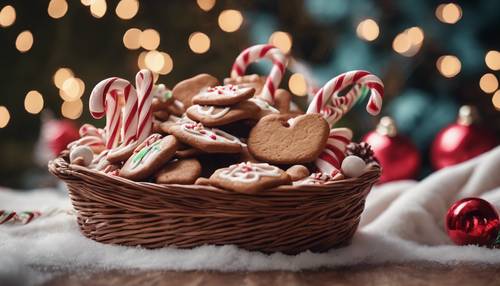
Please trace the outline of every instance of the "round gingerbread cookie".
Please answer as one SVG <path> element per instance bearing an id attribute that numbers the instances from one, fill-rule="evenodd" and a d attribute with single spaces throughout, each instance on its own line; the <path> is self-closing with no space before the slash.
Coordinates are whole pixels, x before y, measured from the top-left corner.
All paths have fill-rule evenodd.
<path id="1" fill-rule="evenodd" d="M 237 85 L 226 85 L 220 86 L 210 87 L 193 97 L 192 104 L 206 105 L 221 106 L 226 106 L 233 105 L 248 99 L 252 97 L 255 93 L 255 89 L 250 87 L 241 87 Z"/>
<path id="2" fill-rule="evenodd" d="M 162 138 L 162 136 L 158 134 L 153 134 L 149 137 L 135 149 L 134 153 L 126 162 L 119 172 L 119 176 L 133 180 L 141 180 L 147 178 L 153 174 L 173 157 L 178 147 L 178 140 L 173 136 L 169 135 Z"/>
<path id="3" fill-rule="evenodd" d="M 277 164 L 301 164 L 314 161 L 324 149 L 327 141 L 330 129 L 328 124 L 320 114 L 306 114 L 290 119 L 285 115 L 276 115 L 272 114 L 262 118 L 252 129 L 247 142 L 249 150 L 254 157 L 262 161 Z"/>
<path id="4" fill-rule="evenodd" d="M 237 138 L 221 130 L 217 129 L 206 128 L 200 123 L 182 123 L 171 125 L 167 128 L 167 133 L 174 135 L 178 140 L 197 149 L 201 150 L 208 153 L 241 153 L 243 143 Z"/>
<path id="5" fill-rule="evenodd" d="M 168 163 L 155 175 L 156 183 L 161 184 L 193 184 L 200 175 L 202 170 L 202 167 L 200 163 L 197 159 L 192 158 L 190 159 L 183 159 L 172 161 Z"/>
<path id="6" fill-rule="evenodd" d="M 189 107 L 192 103 L 192 98 L 196 95 L 201 91 L 206 88 L 218 85 L 218 79 L 208 74 L 200 74 L 193 77 L 182 81 L 178 83 L 174 87 L 172 91 L 173 97 L 178 100 L 182 102 L 185 108 Z"/>
<path id="7" fill-rule="evenodd" d="M 289 175 L 278 167 L 270 165 L 266 163 L 255 163 L 247 162 L 233 165 L 226 168 L 219 169 L 208 179 L 211 185 L 241 193 L 254 193 L 282 185 L 291 184 L 291 179 Z"/>
<path id="8" fill-rule="evenodd" d="M 188 117 L 203 124 L 208 127 L 213 127 L 225 125 L 242 120 L 252 118 L 258 113 L 260 109 L 257 105 L 250 101 L 244 101 L 232 106 L 223 107 L 215 106 L 193 105 L 188 109 L 186 113 Z"/>

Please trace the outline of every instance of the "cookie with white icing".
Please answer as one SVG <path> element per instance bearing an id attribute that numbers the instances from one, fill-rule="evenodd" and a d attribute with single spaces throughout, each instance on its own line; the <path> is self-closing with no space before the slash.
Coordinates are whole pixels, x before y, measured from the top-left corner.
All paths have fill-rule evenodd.
<path id="1" fill-rule="evenodd" d="M 250 87 L 241 87 L 237 85 L 233 85 L 229 84 L 229 85 L 210 87 L 193 97 L 192 104 L 206 105 L 221 106 L 228 106 L 236 104 L 251 98 L 255 94 L 255 89 Z"/>
<path id="2" fill-rule="evenodd" d="M 252 118 L 261 110 L 257 105 L 250 101 L 244 101 L 235 105 L 226 107 L 218 106 L 193 105 L 189 107 L 186 113 L 188 117 L 203 124 L 208 127 L 213 127 L 220 126 L 228 124 L 242 120 Z"/>
<path id="3" fill-rule="evenodd" d="M 185 108 L 189 107 L 192 103 L 192 98 L 203 90 L 209 87 L 216 86 L 218 85 L 218 79 L 208 74 L 200 74 L 193 77 L 182 81 L 176 84 L 172 90 L 173 97 L 178 100 L 182 102 Z"/>
<path id="4" fill-rule="evenodd" d="M 237 138 L 221 130 L 213 128 L 206 128 L 200 123 L 181 123 L 170 125 L 166 128 L 167 133 L 174 135 L 177 139 L 183 143 L 208 153 L 241 153 L 243 143 Z"/>
<path id="5" fill-rule="evenodd" d="M 137 181 L 145 179 L 152 175 L 173 157 L 178 147 L 178 141 L 175 137 L 170 135 L 162 138 L 162 136 L 158 134 L 152 134 L 134 150 L 134 154 L 129 158 L 119 172 L 119 176 Z"/>
<path id="6" fill-rule="evenodd" d="M 194 158 L 189 159 L 182 159 L 169 162 L 156 173 L 155 178 L 156 183 L 161 184 L 193 184 L 200 175 L 201 173 L 202 167 L 199 161 Z"/>
<path id="7" fill-rule="evenodd" d="M 282 185 L 291 184 L 291 177 L 284 171 L 277 167 L 266 163 L 255 163 L 247 162 L 233 165 L 226 168 L 219 169 L 208 179 L 211 185 L 241 193 L 254 193 Z"/>

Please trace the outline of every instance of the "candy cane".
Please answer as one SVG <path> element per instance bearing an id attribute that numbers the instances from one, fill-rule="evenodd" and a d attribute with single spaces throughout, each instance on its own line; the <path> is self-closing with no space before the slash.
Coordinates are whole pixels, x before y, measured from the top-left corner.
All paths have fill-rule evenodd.
<path id="1" fill-rule="evenodd" d="M 104 138 L 105 136 L 105 132 L 103 129 L 95 127 L 94 125 L 86 123 L 87 124 L 84 124 L 80 127 L 79 132 L 80 137 L 93 136 Z"/>
<path id="2" fill-rule="evenodd" d="M 345 113 L 349 110 L 360 97 L 361 92 L 349 92 L 345 97 L 338 97 L 338 92 L 352 84 L 366 86 L 372 92 L 366 108 L 368 112 L 373 115 L 377 115 L 380 111 L 382 104 L 382 100 L 384 93 L 384 87 L 382 81 L 374 75 L 366 71 L 357 70 L 344 73 L 330 80 L 317 92 L 309 106 L 307 113 L 323 113 L 331 125 L 332 125 Z"/>
<path id="3" fill-rule="evenodd" d="M 274 105 L 275 99 L 274 101 L 275 92 L 279 85 L 283 77 L 287 62 L 286 56 L 277 48 L 269 44 L 262 45 L 256 45 L 246 49 L 238 55 L 232 67 L 231 74 L 231 78 L 236 78 L 244 75 L 246 69 L 251 63 L 256 62 L 263 58 L 267 58 L 273 61 L 273 66 L 266 80 L 264 87 L 260 96 L 268 102 Z"/>
<path id="4" fill-rule="evenodd" d="M 347 146 L 351 141 L 353 134 L 351 130 L 347 128 L 336 128 L 331 130 L 328 138 L 326 147 L 316 160 L 315 163 L 316 166 L 320 172 L 333 176 L 339 172 L 342 161 L 345 156 L 345 151 Z"/>
<path id="5" fill-rule="evenodd" d="M 137 134 L 137 140 L 141 141 L 147 138 L 151 133 L 153 121 L 152 120 L 152 111 L 151 107 L 153 96 L 152 92 L 153 84 L 153 75 L 151 71 L 146 69 L 142 69 L 137 73 L 136 78 L 136 87 L 138 95 L 138 111 Z"/>
<path id="6" fill-rule="evenodd" d="M 137 126 L 137 94 L 135 88 L 126 80 L 120 78 L 113 77 L 104 80 L 97 84 L 92 91 L 89 102 L 89 108 L 92 116 L 97 119 L 102 118 L 106 113 L 106 147 L 109 149 L 116 147 L 120 139 L 118 133 L 121 127 L 122 138 L 125 143 L 129 143 L 136 138 L 137 134 L 136 130 Z M 123 94 L 125 101 L 125 105 L 122 116 L 120 105 L 118 101 L 118 91 Z M 123 117 L 123 126 L 120 125 Z"/>

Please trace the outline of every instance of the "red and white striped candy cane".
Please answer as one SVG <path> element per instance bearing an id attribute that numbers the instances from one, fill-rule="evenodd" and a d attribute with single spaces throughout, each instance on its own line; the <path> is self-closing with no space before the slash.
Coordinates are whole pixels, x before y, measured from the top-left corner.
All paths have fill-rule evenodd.
<path id="1" fill-rule="evenodd" d="M 119 132 L 122 128 L 122 137 L 123 142 L 128 143 L 136 139 L 137 117 L 137 94 L 135 88 L 127 81 L 118 77 L 113 77 L 104 80 L 97 84 L 92 91 L 89 102 L 89 108 L 92 116 L 97 119 L 102 118 L 106 113 L 106 148 L 111 149 L 117 146 L 119 142 Z M 123 109 L 123 116 L 121 106 L 119 102 L 119 93 L 122 94 L 125 100 L 125 105 Z M 123 127 L 121 123 L 123 119 Z"/>
<path id="2" fill-rule="evenodd" d="M 268 58 L 273 62 L 273 66 L 266 80 L 264 87 L 260 96 L 265 100 L 271 104 L 274 104 L 275 100 L 274 101 L 275 92 L 279 85 L 283 77 L 287 63 L 287 58 L 279 49 L 272 45 L 268 44 L 262 44 L 249 47 L 241 52 L 236 59 L 232 67 L 231 74 L 231 78 L 235 78 L 239 76 L 243 76 L 247 67 L 252 63 L 264 58 Z"/>
<path id="3" fill-rule="evenodd" d="M 315 163 L 316 166 L 320 172 L 333 176 L 339 172 L 342 162 L 345 156 L 345 151 L 347 146 L 351 141 L 353 134 L 351 130 L 347 128 L 335 128 L 330 130 L 330 133 L 328 138 L 326 147 L 316 160 Z"/>
<path id="4" fill-rule="evenodd" d="M 374 75 L 366 71 L 358 70 L 346 72 L 330 80 L 317 92 L 308 108 L 307 113 L 319 113 L 324 114 L 327 120 L 332 126 L 345 113 L 350 110 L 356 101 L 360 98 L 361 92 L 353 90 L 343 97 L 338 97 L 338 92 L 352 84 L 356 86 L 366 86 L 371 92 L 371 94 L 366 108 L 368 112 L 373 115 L 377 115 L 380 111 L 382 106 L 382 101 L 384 93 L 384 87 L 382 81 Z"/>
<path id="5" fill-rule="evenodd" d="M 138 97 L 138 111 L 137 134 L 137 140 L 141 141 L 146 139 L 151 133 L 153 121 L 152 120 L 152 111 L 151 107 L 153 96 L 152 92 L 153 84 L 153 74 L 150 70 L 142 69 L 137 73 L 136 78 L 136 86 Z"/>

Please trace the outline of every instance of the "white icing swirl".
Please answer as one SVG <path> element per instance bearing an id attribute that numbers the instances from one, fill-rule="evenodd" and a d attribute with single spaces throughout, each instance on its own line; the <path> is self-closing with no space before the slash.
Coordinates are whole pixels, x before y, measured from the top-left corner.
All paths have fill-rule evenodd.
<path id="1" fill-rule="evenodd" d="M 230 108 L 229 107 L 225 107 L 221 109 L 214 106 L 206 106 L 196 105 L 196 109 L 197 113 L 198 113 L 209 118 L 214 119 L 220 118 L 227 114 L 230 110 Z"/>
<path id="2" fill-rule="evenodd" d="M 262 99 L 257 97 L 254 97 L 249 99 L 249 101 L 251 101 L 255 103 L 261 110 L 264 110 L 269 111 L 275 113 L 279 113 L 279 110 L 278 110 L 269 104 L 269 103 Z"/>
<path id="3" fill-rule="evenodd" d="M 281 173 L 279 168 L 265 163 L 255 163 L 247 162 L 229 166 L 229 167 L 222 170 L 218 175 L 220 177 L 224 179 L 232 182 L 245 183 L 253 183 L 259 181 L 263 177 L 280 177 Z"/>

